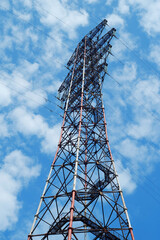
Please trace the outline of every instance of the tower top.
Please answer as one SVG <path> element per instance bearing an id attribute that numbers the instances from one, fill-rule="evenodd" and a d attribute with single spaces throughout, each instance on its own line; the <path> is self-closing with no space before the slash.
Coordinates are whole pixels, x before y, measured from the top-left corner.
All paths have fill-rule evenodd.
<path id="1" fill-rule="evenodd" d="M 76 79 L 74 80 L 72 88 L 81 82 L 83 72 L 78 71 L 83 68 L 84 48 L 86 44 L 86 48 L 85 61 L 86 62 L 85 69 L 85 76 L 88 88 L 89 88 L 89 85 L 93 82 L 93 78 L 94 78 L 94 82 L 99 79 L 98 78 L 101 73 L 103 75 L 101 79 L 104 80 L 104 77 L 107 71 L 107 58 L 109 54 L 112 47 L 110 44 L 111 39 L 112 39 L 115 34 L 116 30 L 117 29 L 113 28 L 109 31 L 103 35 L 104 34 L 102 34 L 107 24 L 107 20 L 105 19 L 87 34 L 82 39 L 78 44 L 73 53 L 67 64 L 67 65 L 70 70 L 68 74 L 62 83 L 58 90 L 59 96 L 59 98 L 63 104 L 64 108 L 67 99 L 70 83 L 71 82 L 73 69 L 74 69 L 74 76 L 76 76 Z M 77 98 L 81 93 L 82 92 L 78 92 L 77 91 L 76 96 Z M 70 104 L 71 102 L 73 103 L 75 99 L 70 100 Z M 74 68 L 74 65 L 74 64 L 76 60 L 76 64 Z"/>

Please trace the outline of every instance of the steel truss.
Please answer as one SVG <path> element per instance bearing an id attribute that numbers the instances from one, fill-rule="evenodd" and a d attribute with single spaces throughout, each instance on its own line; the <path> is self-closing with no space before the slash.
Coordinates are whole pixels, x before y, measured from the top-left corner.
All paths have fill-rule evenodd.
<path id="1" fill-rule="evenodd" d="M 39 239 L 47 240 L 58 239 L 66 239 L 71 240 L 84 239 L 93 240 L 100 239 L 107 240 L 134 239 L 132 228 L 130 223 L 121 188 L 119 182 L 109 144 L 102 95 L 102 86 L 107 69 L 107 58 L 110 52 L 111 47 L 110 42 L 114 35 L 116 30 L 114 28 L 102 36 L 102 33 L 108 21 L 103 20 L 100 24 L 86 35 L 80 42 L 71 57 L 68 63 L 69 72 L 58 91 L 62 109 L 64 110 L 64 114 L 59 143 L 51 168 L 38 208 L 28 240 Z"/>

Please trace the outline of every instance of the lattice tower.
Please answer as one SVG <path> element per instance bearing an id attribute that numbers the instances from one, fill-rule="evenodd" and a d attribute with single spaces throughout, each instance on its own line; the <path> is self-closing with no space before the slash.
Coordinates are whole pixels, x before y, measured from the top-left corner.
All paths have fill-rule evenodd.
<path id="1" fill-rule="evenodd" d="M 107 240 L 134 239 L 133 233 L 123 195 L 118 179 L 108 139 L 106 122 L 102 94 L 102 87 L 105 76 L 107 72 L 107 59 L 111 49 L 110 42 L 114 36 L 116 31 L 114 28 L 104 34 L 102 34 L 108 21 L 104 20 L 85 36 L 79 43 L 67 64 L 69 72 L 58 90 L 58 98 L 61 102 L 61 107 L 64 112 L 62 127 L 58 146 L 37 211 L 28 240 L 39 239 L 47 240 L 58 239 L 62 239 L 75 240 L 79 239 L 92 240 L 100 239 Z"/>

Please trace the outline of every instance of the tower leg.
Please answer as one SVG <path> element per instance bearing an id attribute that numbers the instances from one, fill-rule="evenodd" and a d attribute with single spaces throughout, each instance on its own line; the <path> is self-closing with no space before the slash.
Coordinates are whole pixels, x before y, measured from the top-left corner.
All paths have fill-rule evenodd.
<path id="1" fill-rule="evenodd" d="M 135 240 L 133 233 L 133 228 L 128 229 L 130 230 L 130 232 L 132 240 Z"/>

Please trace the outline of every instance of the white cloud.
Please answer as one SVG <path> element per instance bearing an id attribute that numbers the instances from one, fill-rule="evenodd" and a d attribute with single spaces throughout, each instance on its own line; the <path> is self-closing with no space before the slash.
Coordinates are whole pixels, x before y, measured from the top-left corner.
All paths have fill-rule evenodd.
<path id="1" fill-rule="evenodd" d="M 9 10 L 10 9 L 10 5 L 8 0 L 1 0 L 0 5 L 0 9 L 5 10 Z"/>
<path id="2" fill-rule="evenodd" d="M 56 149 L 57 145 L 60 135 L 61 124 L 58 124 L 52 127 L 53 128 L 48 128 L 45 133 L 44 140 L 42 142 L 42 147 L 44 152 L 49 153 L 54 153 L 52 152 Z"/>
<path id="3" fill-rule="evenodd" d="M 28 106 L 30 108 L 37 108 L 40 106 L 45 104 L 47 100 L 47 92 L 48 82 L 43 83 L 41 80 L 43 77 L 43 75 L 39 76 L 40 72 L 39 71 L 39 64 L 35 63 L 30 63 L 27 61 L 23 61 L 23 63 L 16 68 L 14 67 L 10 67 L 11 71 L 11 74 L 6 71 L 0 71 L 0 86 L 1 84 L 0 93 L 0 105 L 4 106 L 8 106 L 10 104 L 14 104 L 15 101 L 17 103 L 16 104 Z M 57 88 L 56 86 L 52 87 L 52 92 L 54 92 Z M 33 80 L 35 77 L 35 81 L 31 81 L 31 77 Z M 43 88 L 42 90 L 41 86 L 41 84 Z M 47 85 L 43 86 L 42 84 Z M 38 80 L 37 78 L 38 75 Z"/>
<path id="4" fill-rule="evenodd" d="M 107 20 L 109 25 L 112 27 L 116 27 L 114 28 L 118 27 L 116 28 L 122 27 L 123 28 L 125 23 L 123 18 L 119 15 L 115 13 L 111 13 L 113 14 L 108 14 L 106 17 Z"/>
<path id="5" fill-rule="evenodd" d="M 106 3 L 106 5 L 110 5 L 109 6 L 115 1 L 113 0 L 107 0 Z"/>
<path id="6" fill-rule="evenodd" d="M 160 32 L 160 28 L 159 24 L 155 24 L 158 23 L 160 20 L 160 2 L 157 0 L 151 0 L 153 1 L 147 0 L 128 0 L 130 1 L 123 0 L 119 0 L 118 5 L 116 9 L 117 12 L 121 14 L 130 14 L 130 8 L 137 13 L 139 21 L 139 23 L 144 29 L 148 34 L 155 34 Z"/>
<path id="7" fill-rule="evenodd" d="M 31 8 L 32 4 L 32 0 L 24 0 L 26 1 L 22 0 L 18 0 L 18 3 L 20 1 L 26 6 L 30 8 Z"/>
<path id="8" fill-rule="evenodd" d="M 41 115 L 36 115 L 28 111 L 25 108 L 19 107 L 15 109 L 10 113 L 10 118 L 12 119 L 15 129 L 20 132 L 27 136 L 32 135 L 36 135 L 40 137 L 42 137 L 45 133 L 46 127 L 47 129 L 47 125 L 44 121 Z"/>
<path id="9" fill-rule="evenodd" d="M 90 4 L 98 2 L 98 0 L 85 0 L 86 2 Z"/>
<path id="10" fill-rule="evenodd" d="M 9 135 L 8 126 L 6 121 L 5 120 L 4 115 L 1 114 L 0 117 L 0 127 L 1 125 L 0 130 L 0 137 L 8 137 Z"/>
<path id="11" fill-rule="evenodd" d="M 158 23 L 160 20 L 160 2 L 158 1 L 154 1 L 150 2 L 149 0 L 145 1 L 137 0 L 132 3 L 133 5 L 133 6 L 137 7 L 137 10 L 140 16 L 140 18 L 139 22 L 142 27 L 143 25 L 143 27 L 148 34 L 153 34 L 158 33 L 160 32 L 160 28 L 159 24 L 155 24 Z"/>
<path id="12" fill-rule="evenodd" d="M 34 160 L 24 155 L 21 151 L 17 150 L 15 150 L 7 155 L 4 159 L 0 171 L 0 190 L 1 194 L 0 199 L 0 210 L 1 214 L 0 223 L 0 230 L 3 231 L 8 230 L 6 229 L 11 229 L 14 224 L 18 221 L 18 215 L 19 211 L 22 207 L 22 203 L 18 199 L 18 195 L 19 193 L 22 189 L 31 179 L 36 177 L 39 175 L 40 171 L 40 166 L 38 165 L 33 165 Z"/>
<path id="13" fill-rule="evenodd" d="M 15 15 L 17 15 L 19 19 L 23 20 L 24 21 L 30 21 L 31 17 L 31 14 L 29 13 L 24 13 L 23 11 L 23 13 L 20 11 L 18 11 L 14 9 L 13 11 Z"/>
<path id="14" fill-rule="evenodd" d="M 7 86 L 5 82 L 0 78 L 0 105 L 3 106 L 8 106 L 11 102 L 12 96 L 11 91 Z"/>
<path id="15" fill-rule="evenodd" d="M 136 160 L 136 157 L 139 151 L 137 150 L 139 150 L 135 142 L 130 140 L 130 139 L 127 138 L 121 142 L 119 148 L 121 154 L 126 157 L 131 159 L 135 158 Z"/>
<path id="16" fill-rule="evenodd" d="M 29 107 L 35 109 L 33 108 L 37 108 L 46 103 L 45 99 L 47 99 L 46 94 L 45 95 L 44 91 L 40 90 L 36 89 L 38 90 L 26 91 L 25 91 L 23 95 L 19 95 L 18 97 L 19 101 L 25 103 L 25 105 Z"/>
<path id="17" fill-rule="evenodd" d="M 119 2 L 118 9 L 121 14 L 128 14 L 130 10 L 128 3 L 128 1 L 124 0 L 120 0 Z"/>
<path id="18" fill-rule="evenodd" d="M 121 162 L 119 161 L 120 160 L 116 161 L 116 168 L 118 173 L 118 177 L 120 182 L 121 189 L 123 189 L 128 194 L 129 194 L 133 193 L 136 188 L 136 184 L 135 180 L 133 180 L 132 176 L 129 169 L 128 168 L 124 168 Z"/>
<path id="19" fill-rule="evenodd" d="M 82 9 L 80 13 L 79 11 L 73 9 L 67 4 L 63 3 L 58 0 L 54 0 L 54 5 L 52 0 L 46 0 L 45 2 L 41 0 L 39 4 L 35 4 L 35 6 L 37 10 L 40 14 L 40 19 L 42 23 L 49 26 L 55 30 L 55 27 L 59 32 L 59 30 L 63 30 L 64 31 L 68 34 L 70 38 L 76 37 L 76 29 L 80 26 L 84 26 L 88 24 L 88 15 L 86 11 Z"/>
<path id="20" fill-rule="evenodd" d="M 149 112 L 152 113 L 153 111 L 158 112 L 159 112 L 159 108 L 158 110 L 157 107 L 160 103 L 160 97 L 159 93 L 160 89 L 160 83 L 158 79 L 154 76 L 147 76 L 149 77 L 145 80 L 139 80 L 135 87 L 134 88 L 133 95 L 132 93 L 133 100 L 136 99 L 138 105 L 144 106 L 144 109 Z"/>
<path id="21" fill-rule="evenodd" d="M 53 153 L 55 150 L 57 146 L 58 142 L 60 129 L 60 125 L 58 124 L 50 128 L 41 115 L 36 115 L 22 107 L 20 109 L 20 107 L 15 109 L 9 114 L 10 120 L 11 120 L 14 127 L 14 131 L 17 131 L 21 133 L 25 136 L 30 136 L 34 135 L 38 138 L 42 139 L 42 151 L 46 153 Z"/>
<path id="22" fill-rule="evenodd" d="M 33 78 L 33 74 L 37 72 L 39 69 L 39 64 L 36 62 L 34 62 L 32 63 L 24 59 L 20 66 L 17 67 L 15 73 L 20 72 L 27 78 L 30 78 L 32 76 Z"/>
<path id="23" fill-rule="evenodd" d="M 124 81 L 126 85 L 126 81 L 128 83 L 134 80 L 135 80 L 137 72 L 137 67 L 135 63 L 133 62 L 126 62 L 123 68 L 119 68 L 116 70 L 115 70 L 114 74 L 114 78 L 118 81 L 123 84 Z"/>
<path id="24" fill-rule="evenodd" d="M 128 134 L 136 139 L 143 139 L 141 138 L 149 139 L 151 142 L 156 143 L 160 137 L 160 133 L 156 130 L 159 128 L 159 122 L 153 120 L 151 116 L 148 113 L 148 118 L 146 113 L 145 117 L 143 113 L 141 117 L 139 116 L 137 119 L 136 123 L 132 124 L 131 124 L 128 126 L 126 132 L 127 130 Z"/>
<path id="25" fill-rule="evenodd" d="M 151 45 L 150 49 L 150 53 L 149 60 L 150 60 L 158 65 L 159 68 L 160 66 L 160 46 L 158 45 Z"/>
<path id="26" fill-rule="evenodd" d="M 148 145 L 144 145 L 144 143 L 141 143 L 135 140 L 126 137 L 123 141 L 122 139 L 120 144 L 116 146 L 116 148 L 123 157 L 128 159 L 128 168 L 132 170 L 133 174 L 135 174 L 135 181 L 139 178 L 141 174 L 142 168 L 143 166 L 143 175 L 145 175 L 149 173 L 153 170 L 153 166 L 154 162 L 151 160 L 153 160 L 152 155 L 149 154 L 149 151 L 153 151 L 153 149 L 148 147 Z M 155 160 L 155 156 L 154 154 L 154 158 Z"/>

